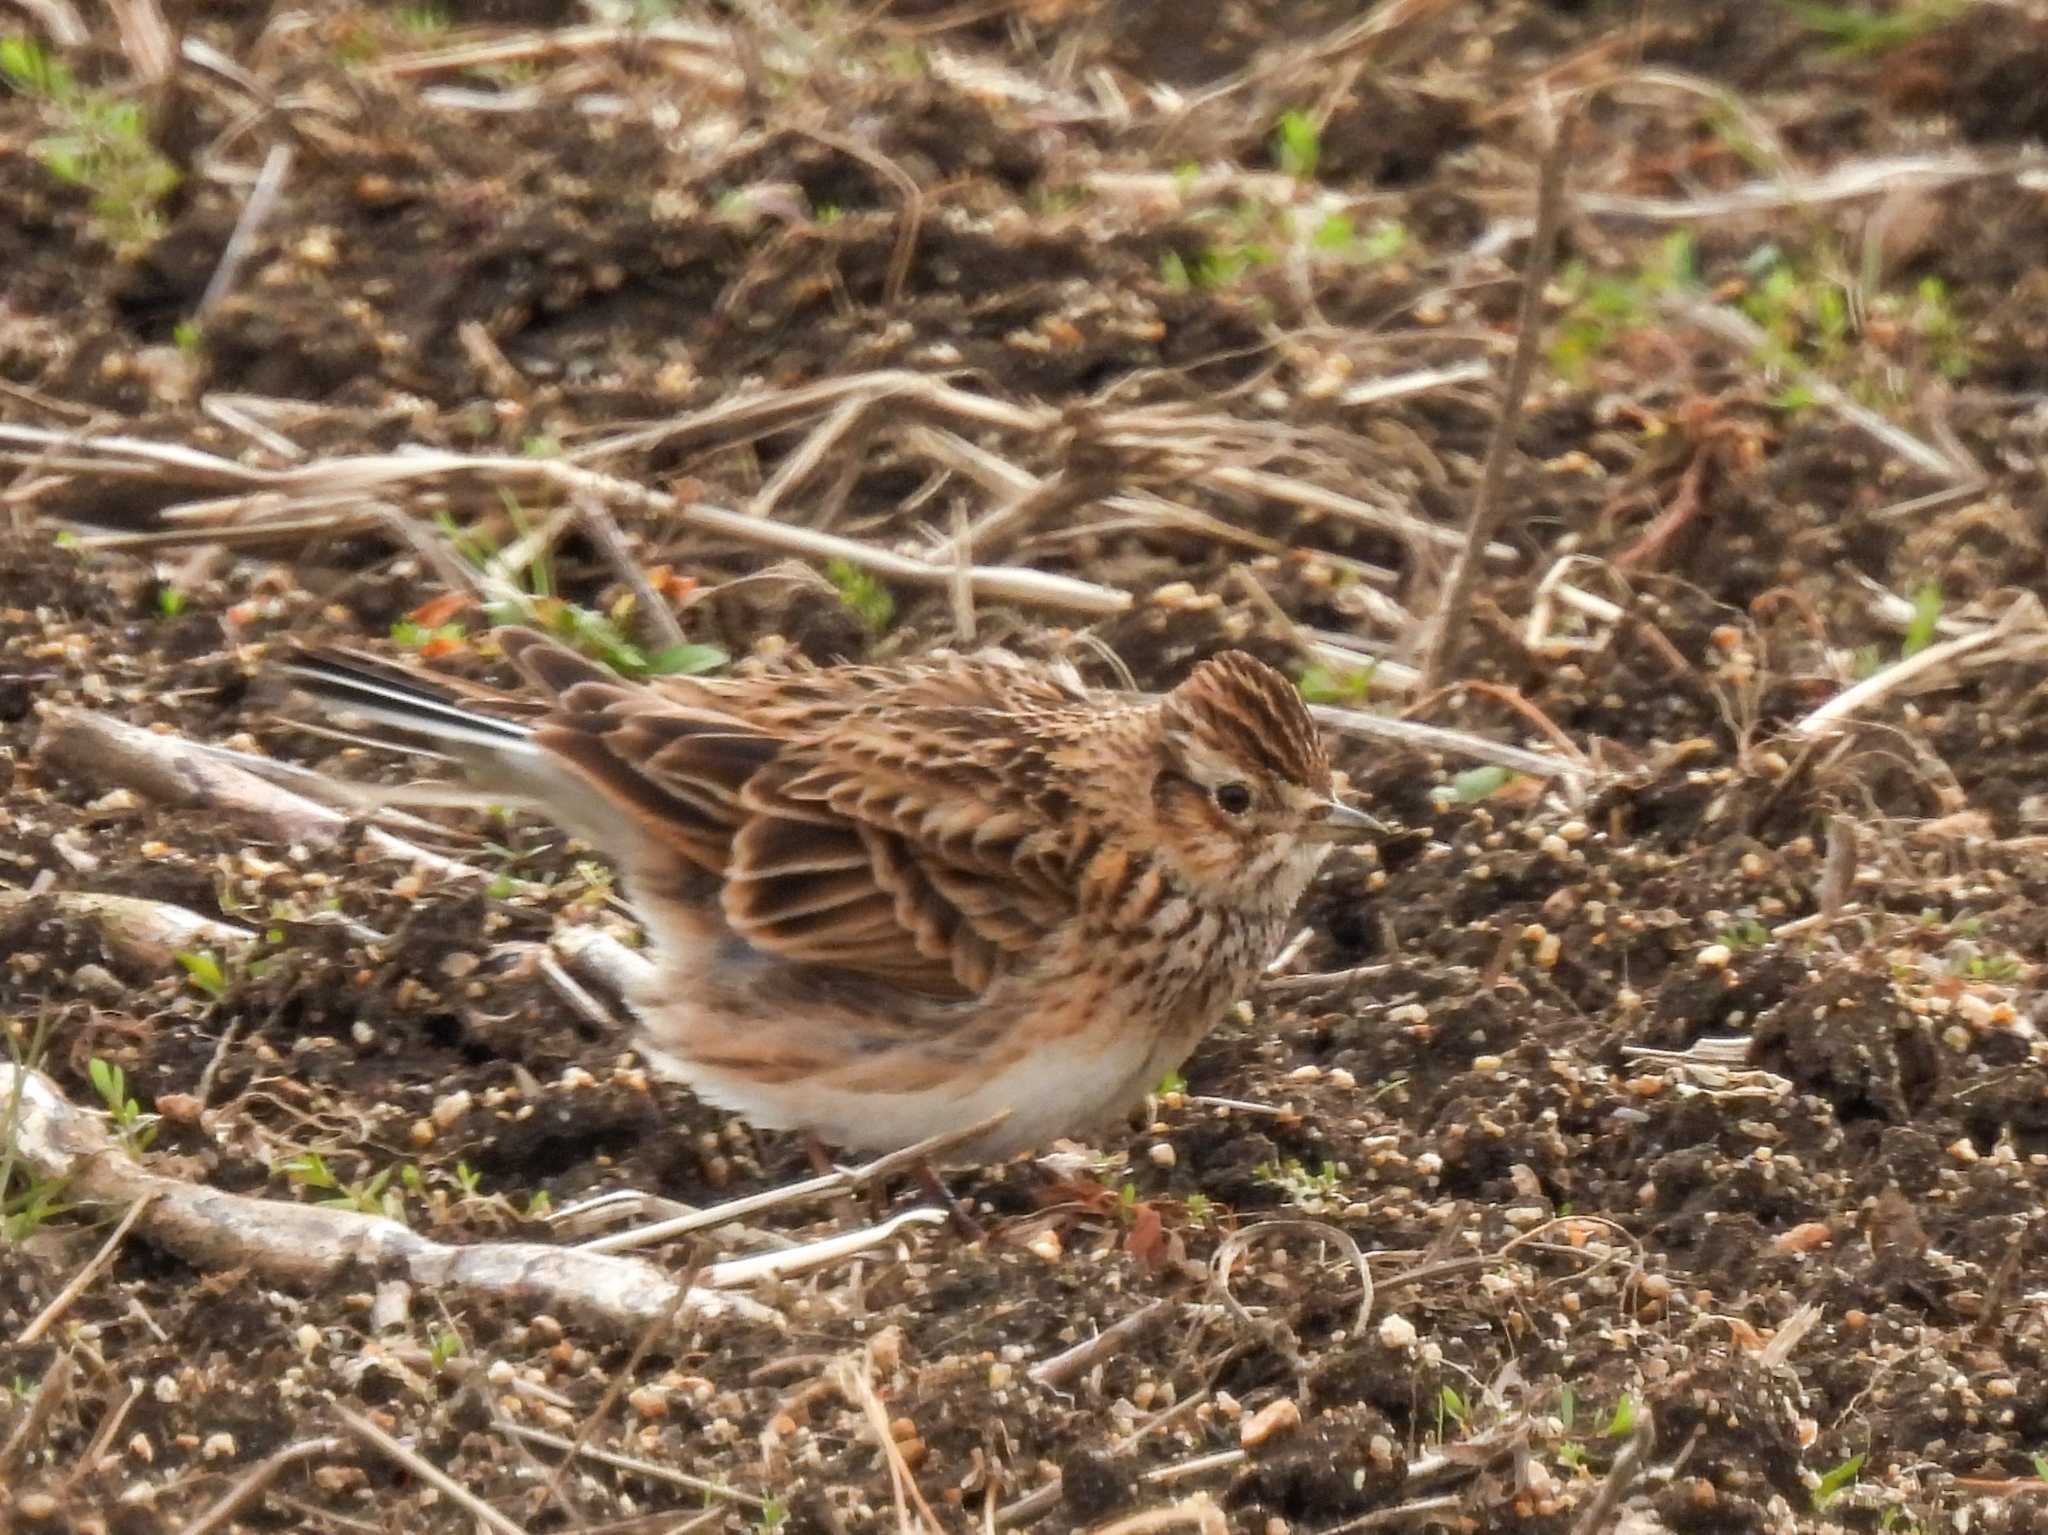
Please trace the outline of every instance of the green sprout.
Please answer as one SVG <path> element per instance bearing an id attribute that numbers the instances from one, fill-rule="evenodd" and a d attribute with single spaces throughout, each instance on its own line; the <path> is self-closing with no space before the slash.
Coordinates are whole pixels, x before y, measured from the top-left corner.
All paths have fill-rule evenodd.
<path id="1" fill-rule="evenodd" d="M 1813 1506 L 1817 1512 L 1823 1512 L 1855 1482 L 1867 1458 L 1866 1453 L 1859 1452 L 1822 1474 L 1812 1494 Z"/>
<path id="2" fill-rule="evenodd" d="M 158 1116 L 144 1113 L 134 1099 L 128 1095 L 125 1074 L 121 1067 L 94 1056 L 88 1063 L 88 1077 L 108 1110 L 116 1134 L 131 1155 L 138 1157 L 152 1145 L 160 1127 Z"/>
<path id="3" fill-rule="evenodd" d="M 1368 662 L 1356 668 L 1334 667 L 1317 664 L 1306 666 L 1297 677 L 1297 688 L 1304 700 L 1316 704 L 1361 706 L 1369 700 L 1376 663 Z"/>
<path id="4" fill-rule="evenodd" d="M 869 572 L 843 558 L 833 558 L 826 563 L 823 573 L 838 592 L 844 604 L 871 634 L 880 634 L 886 630 L 894 618 L 896 604 L 888 589 Z"/>
<path id="5" fill-rule="evenodd" d="M 176 960 L 185 971 L 191 984 L 217 1002 L 226 994 L 227 980 L 218 956 L 211 949 L 196 951 L 180 951 L 175 954 Z"/>
<path id="6" fill-rule="evenodd" d="M 1909 657 L 1928 647 L 1935 640 L 1944 604 L 1943 592 L 1938 582 L 1928 581 L 1918 588 L 1913 599 L 1913 614 L 1902 641 L 1901 657 Z"/>
<path id="7" fill-rule="evenodd" d="M 1283 173 L 1301 181 L 1314 181 L 1320 157 L 1320 131 L 1312 117 L 1303 112 L 1291 110 L 1282 114 L 1277 123 L 1274 136 L 1274 160 Z"/>
<path id="8" fill-rule="evenodd" d="M 161 204 L 183 179 L 176 166 L 151 144 L 142 107 L 106 91 L 81 87 L 66 65 L 29 37 L 0 37 L 0 76 L 16 93 L 37 103 L 54 129 L 31 143 L 28 153 L 57 179 L 88 190 L 98 234 L 126 254 L 153 244 L 163 234 Z"/>

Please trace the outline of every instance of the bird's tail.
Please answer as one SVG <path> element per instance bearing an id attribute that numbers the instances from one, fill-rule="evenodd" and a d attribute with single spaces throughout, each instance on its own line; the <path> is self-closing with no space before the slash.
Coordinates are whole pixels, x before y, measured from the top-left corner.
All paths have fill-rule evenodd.
<path id="1" fill-rule="evenodd" d="M 369 730 L 352 732 L 345 738 L 410 754 L 444 759 L 460 766 L 471 787 L 451 794 L 447 789 L 395 796 L 423 803 L 453 800 L 526 801 L 545 800 L 560 775 L 534 743 L 532 726 L 477 704 L 495 702 L 485 690 L 466 692 L 356 651 L 306 648 L 295 653 L 283 670 L 293 689 L 345 723 L 365 725 Z"/>

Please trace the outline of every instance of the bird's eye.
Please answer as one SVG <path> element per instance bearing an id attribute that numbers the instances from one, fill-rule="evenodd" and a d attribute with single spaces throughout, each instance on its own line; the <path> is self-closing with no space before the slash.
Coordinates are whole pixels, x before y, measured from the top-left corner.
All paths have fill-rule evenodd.
<path id="1" fill-rule="evenodd" d="M 1227 813 L 1233 815 L 1242 815 L 1251 807 L 1253 795 L 1249 787 L 1242 783 L 1232 782 L 1218 786 L 1214 791 L 1214 799 L 1218 806 Z"/>

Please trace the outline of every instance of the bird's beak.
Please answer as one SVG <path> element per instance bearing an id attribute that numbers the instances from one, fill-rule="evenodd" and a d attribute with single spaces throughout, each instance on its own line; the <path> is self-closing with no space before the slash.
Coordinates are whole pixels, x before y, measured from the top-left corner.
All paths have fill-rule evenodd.
<path id="1" fill-rule="evenodd" d="M 1332 799 L 1327 802 L 1325 813 L 1319 818 L 1308 823 L 1304 830 L 1307 839 L 1340 844 L 1358 842 L 1372 835 L 1386 833 L 1390 828 L 1371 815 Z"/>

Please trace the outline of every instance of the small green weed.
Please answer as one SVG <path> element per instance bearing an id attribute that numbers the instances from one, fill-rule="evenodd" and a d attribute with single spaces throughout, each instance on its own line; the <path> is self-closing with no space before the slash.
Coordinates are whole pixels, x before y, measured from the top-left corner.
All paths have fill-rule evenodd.
<path id="1" fill-rule="evenodd" d="M 839 594 L 842 601 L 870 634 L 878 635 L 886 631 L 895 616 L 895 602 L 889 590 L 869 572 L 843 558 L 833 558 L 826 563 L 823 573 Z"/>
<path id="2" fill-rule="evenodd" d="M 1297 676 L 1297 688 L 1304 700 L 1316 704 L 1358 706 L 1369 701 L 1375 665 L 1368 663 L 1358 668 L 1338 668 L 1315 664 L 1306 667 Z"/>
<path id="3" fill-rule="evenodd" d="M 2015 982 L 2024 975 L 2025 966 L 2016 954 L 2004 951 L 1970 954 L 1950 963 L 1949 970 L 1968 979 L 2007 983 Z"/>
<path id="4" fill-rule="evenodd" d="M 1914 366 L 1900 367 L 1901 356 L 1957 382 L 1971 373 L 1975 358 L 1940 278 L 1923 278 L 1910 293 L 1876 291 L 1872 282 L 1862 285 L 1860 312 L 1852 310 L 1848 279 L 1831 273 L 1843 263 L 1827 250 L 1802 260 L 1766 243 L 1744 264 L 1750 283 L 1739 305 L 1766 335 L 1755 361 L 1774 372 L 1813 369 L 1872 406 L 1898 401 Z M 1814 390 L 1795 379 L 1773 401 L 1782 410 L 1795 411 L 1813 404 Z"/>
<path id="5" fill-rule="evenodd" d="M 1843 1494 L 1856 1480 L 1866 1460 L 1866 1453 L 1860 1452 L 1822 1474 L 1812 1494 L 1813 1507 L 1818 1512 L 1823 1512 Z"/>
<path id="6" fill-rule="evenodd" d="M 431 1367 L 437 1373 L 446 1365 L 464 1352 L 463 1340 L 458 1332 L 452 1328 L 443 1328 L 432 1336 L 429 1349 L 429 1359 Z"/>
<path id="7" fill-rule="evenodd" d="M 65 64 L 28 36 L 0 37 L 0 76 L 15 92 L 38 103 L 54 130 L 30 144 L 30 154 L 56 178 L 88 190 L 97 233 L 120 251 L 130 254 L 152 245 L 164 232 L 160 205 L 182 180 L 178 169 L 150 143 L 142 107 L 104 90 L 82 88 Z"/>
<path id="8" fill-rule="evenodd" d="M 431 626 L 426 626 L 410 620 L 398 620 L 391 625 L 390 635 L 395 643 L 412 650 L 447 649 L 459 646 L 466 636 L 465 624 L 457 621 Z"/>
<path id="9" fill-rule="evenodd" d="M 1944 604 L 1943 592 L 1938 582 L 1928 581 L 1915 592 L 1913 603 L 1913 615 L 1902 640 L 1901 657 L 1909 657 L 1928 647 L 1936 638 Z"/>
<path id="10" fill-rule="evenodd" d="M 132 1156 L 140 1157 L 154 1141 L 160 1127 L 158 1115 L 144 1113 L 135 1099 L 128 1095 L 125 1074 L 121 1067 L 94 1056 L 88 1063 L 88 1076 L 110 1115 L 115 1133 Z"/>
<path id="11" fill-rule="evenodd" d="M 23 1177 L 17 1154 L 17 1134 L 27 1071 L 42 1067 L 54 1018 L 45 1013 L 25 1040 L 20 1025 L 10 1021 L 5 1028 L 6 1051 L 16 1070 L 0 1124 L 0 1245 L 13 1245 L 34 1234 L 46 1221 L 70 1208 L 63 1202 L 64 1180 Z"/>
<path id="12" fill-rule="evenodd" d="M 1566 1437 L 1558 1444 L 1556 1452 L 1559 1462 L 1576 1470 L 1590 1469 L 1594 1450 L 1581 1436 L 1580 1407 L 1575 1390 L 1567 1383 L 1560 1388 L 1557 1417 L 1560 1428 Z M 1598 1427 L 1589 1430 L 1598 1437 L 1609 1439 L 1625 1439 L 1634 1433 L 1637 1414 L 1634 1398 L 1624 1392 L 1613 1410 Z"/>
<path id="13" fill-rule="evenodd" d="M 1800 24 L 1825 43 L 1829 52 L 1844 56 L 1872 56 L 1891 52 L 1955 21 L 1968 8 L 1969 0 L 1923 0 L 1919 4 L 1907 2 L 1875 11 L 1817 0 L 1779 0 L 1780 5 Z"/>
<path id="14" fill-rule="evenodd" d="M 1623 1393 L 1602 1429 L 1604 1436 L 1611 1438 L 1623 1438 L 1633 1434 L 1636 1425 L 1637 1409 L 1635 1400 L 1631 1394 Z"/>
<path id="15" fill-rule="evenodd" d="M 400 7 L 394 14 L 394 18 L 401 30 L 418 38 L 430 39 L 450 29 L 451 23 L 449 14 L 439 6 L 431 4 L 416 4 Z"/>
<path id="16" fill-rule="evenodd" d="M 1269 248 L 1258 246 L 1233 248 L 1209 248 L 1190 261 L 1177 252 L 1169 251 L 1161 258 L 1160 269 L 1161 277 L 1168 287 L 1177 291 L 1214 290 L 1232 286 L 1251 270 L 1270 264 L 1273 258 Z"/>
<path id="17" fill-rule="evenodd" d="M 217 1002 L 225 996 L 227 989 L 227 979 L 219 958 L 211 949 L 196 951 L 179 951 L 174 957 L 185 971 L 190 984 Z"/>
<path id="18" fill-rule="evenodd" d="M 404 1223 L 407 1219 L 403 1189 L 390 1186 L 400 1170 L 398 1166 L 387 1167 L 369 1177 L 344 1184 L 331 1170 L 319 1152 L 309 1150 L 278 1164 L 278 1170 L 293 1184 L 326 1195 L 316 1202 L 325 1207 L 353 1210 L 366 1215 L 380 1216 Z"/>
<path id="19" fill-rule="evenodd" d="M 1436 1436 L 1441 1443 L 1450 1437 L 1448 1429 L 1453 1426 L 1461 1434 L 1469 1429 L 1471 1413 L 1468 1404 L 1456 1388 L 1447 1383 L 1440 1387 L 1436 1403 Z"/>
<path id="20" fill-rule="evenodd" d="M 1760 949 L 1768 945 L 1772 937 L 1770 930 L 1754 918 L 1745 918 L 1717 934 L 1717 941 L 1731 950 L 1739 951 Z"/>
<path id="21" fill-rule="evenodd" d="M 1379 218 L 1361 233 L 1351 215 L 1339 212 L 1325 216 L 1310 236 L 1310 247 L 1317 252 L 1337 256 L 1360 265 L 1372 266 L 1394 260 L 1406 250 L 1410 237 L 1405 225 L 1396 220 Z"/>
<path id="22" fill-rule="evenodd" d="M 1311 1213 L 1319 1213 L 1341 1198 L 1341 1170 L 1328 1160 L 1322 1161 L 1313 1173 L 1298 1159 L 1289 1158 L 1279 1163 L 1260 1163 L 1254 1169 L 1254 1179 L 1277 1189 L 1292 1203 Z"/>
<path id="23" fill-rule="evenodd" d="M 0 1185 L 0 1245 L 14 1246 L 32 1236 L 50 1220 L 72 1208 L 64 1199 L 66 1179 L 25 1181 L 18 1186 Z"/>
<path id="24" fill-rule="evenodd" d="M 1308 114 L 1291 110 L 1282 114 L 1277 123 L 1273 137 L 1273 157 L 1276 165 L 1284 174 L 1305 182 L 1315 180 L 1320 154 L 1320 130 Z"/>
<path id="25" fill-rule="evenodd" d="M 1510 769 L 1497 765 L 1487 765 L 1462 772 L 1455 776 L 1447 787 L 1433 792 L 1432 797 L 1458 804 L 1473 804 L 1485 800 L 1505 787 L 1516 775 Z"/>
<path id="26" fill-rule="evenodd" d="M 1547 352 L 1554 371 L 1570 382 L 1582 381 L 1592 361 L 1609 350 L 1624 335 L 1647 325 L 1664 296 L 1698 287 L 1696 243 L 1690 230 L 1679 230 L 1664 239 L 1655 255 L 1634 272 L 1617 275 L 1594 274 L 1581 260 L 1566 264 L 1558 279 L 1572 302 L 1556 327 Z"/>

